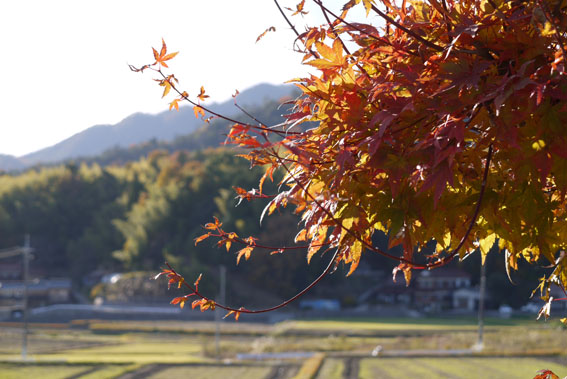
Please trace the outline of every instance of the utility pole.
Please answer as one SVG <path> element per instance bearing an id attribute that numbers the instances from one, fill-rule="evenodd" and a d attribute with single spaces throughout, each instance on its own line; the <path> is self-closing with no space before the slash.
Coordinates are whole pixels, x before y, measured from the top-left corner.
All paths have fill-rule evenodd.
<path id="1" fill-rule="evenodd" d="M 479 295 L 478 314 L 478 338 L 475 347 L 477 351 L 482 351 L 484 346 L 483 340 L 484 324 L 484 308 L 486 285 L 486 259 L 483 263 L 481 259 L 480 285 Z"/>
<path id="2" fill-rule="evenodd" d="M 221 308 L 215 308 L 215 321 L 216 325 L 215 334 L 215 347 L 217 359 L 220 359 L 220 332 L 221 312 Z M 219 267 L 220 271 L 220 289 L 219 302 L 223 304 L 225 303 L 226 293 L 226 268 L 223 264 Z"/>
<path id="3" fill-rule="evenodd" d="M 23 361 L 27 360 L 27 353 L 28 331 L 28 288 L 29 266 L 29 255 L 31 251 L 30 242 L 30 235 L 26 233 L 24 240 L 24 245 L 22 253 L 23 259 L 23 283 L 24 287 L 23 302 L 23 330 L 22 349 L 21 353 Z"/>

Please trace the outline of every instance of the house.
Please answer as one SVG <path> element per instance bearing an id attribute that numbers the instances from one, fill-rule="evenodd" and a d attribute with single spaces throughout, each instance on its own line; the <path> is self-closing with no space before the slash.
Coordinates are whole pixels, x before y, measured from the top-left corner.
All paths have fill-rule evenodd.
<path id="1" fill-rule="evenodd" d="M 7 262 L 3 261 L 5 262 L 0 262 L 0 281 L 11 280 L 16 280 L 21 279 L 22 275 L 22 262 Z"/>
<path id="2" fill-rule="evenodd" d="M 305 310 L 333 311 L 340 310 L 340 302 L 335 299 L 307 299 L 305 300 L 301 300 L 299 304 L 300 309 Z"/>
<path id="3" fill-rule="evenodd" d="M 463 308 L 467 310 L 471 310 L 475 308 L 474 291 L 471 287 L 471 279 L 470 275 L 461 269 L 449 267 L 444 267 L 433 270 L 424 270 L 417 276 L 414 291 L 413 304 L 416 308 L 431 312 L 435 312 L 457 308 Z M 455 297 L 456 293 L 459 296 Z M 478 304 L 478 298 L 476 300 Z"/>
<path id="4" fill-rule="evenodd" d="M 68 303 L 71 299 L 71 280 L 66 278 L 58 279 L 37 279 L 28 282 L 28 302 L 30 307 L 61 303 Z M 0 284 L 0 305 L 5 304 L 11 304 L 23 300 L 25 289 L 23 281 L 2 281 Z"/>
<path id="5" fill-rule="evenodd" d="M 373 287 L 363 293 L 359 298 L 359 302 L 365 302 L 369 300 L 376 303 L 382 304 L 411 306 L 413 299 L 413 287 L 408 288 L 404 280 L 398 280 L 394 282 L 389 278 L 385 278 L 382 285 Z"/>
<path id="6" fill-rule="evenodd" d="M 453 309 L 461 311 L 468 311 L 472 312 L 478 309 L 480 298 L 480 290 L 478 286 L 474 287 L 466 288 L 459 288 L 453 292 Z"/>

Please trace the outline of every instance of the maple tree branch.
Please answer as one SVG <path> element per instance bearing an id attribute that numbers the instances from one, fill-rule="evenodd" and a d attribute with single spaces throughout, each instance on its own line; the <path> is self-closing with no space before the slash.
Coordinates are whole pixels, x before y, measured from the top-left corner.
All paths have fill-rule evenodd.
<path id="1" fill-rule="evenodd" d="M 370 33 L 365 31 L 353 24 L 347 21 L 343 18 L 337 15 L 326 7 L 324 5 L 320 0 L 312 0 L 317 4 L 336 19 L 340 21 L 346 25 L 362 34 L 375 40 L 383 43 L 394 48 L 396 47 L 387 39 Z M 416 52 L 410 50 L 404 52 L 410 55 L 418 56 L 420 55 Z M 400 50 L 396 48 L 396 50 Z"/>
<path id="2" fill-rule="evenodd" d="M 231 312 L 250 314 L 256 314 L 270 312 L 282 308 L 296 300 L 309 291 L 331 272 L 336 263 L 335 261 L 338 254 L 338 249 L 333 255 L 329 263 L 323 272 L 312 282 L 301 291 L 292 297 L 277 305 L 272 307 L 256 310 L 250 310 L 242 307 L 238 309 L 222 304 L 214 302 L 214 306 L 225 310 Z M 183 285 L 191 291 L 196 296 L 207 301 L 215 301 L 210 298 L 202 294 L 194 287 L 185 281 L 183 279 Z M 166 262 L 165 263 L 174 275 L 178 275 L 174 269 Z"/>
<path id="3" fill-rule="evenodd" d="M 328 246 L 329 243 L 315 245 L 309 246 L 311 245 L 289 246 L 271 246 L 259 244 L 255 242 L 251 243 L 239 237 L 229 239 L 233 242 L 236 242 L 246 246 L 263 249 L 270 250 L 283 250 L 281 251 L 294 250 L 307 249 L 310 247 L 321 247 Z M 219 230 L 219 234 L 210 233 L 209 236 L 212 237 L 224 238 L 228 238 L 230 233 L 228 233 L 223 230 Z"/>
<path id="4" fill-rule="evenodd" d="M 443 15 L 445 23 L 446 23 L 447 31 L 448 34 L 450 34 L 453 28 L 453 26 L 451 23 L 447 14 L 448 12 L 448 8 L 446 2 L 446 0 L 442 0 L 442 5 L 445 12 Z"/>
<path id="5" fill-rule="evenodd" d="M 442 52 L 446 49 L 432 42 L 427 40 L 405 27 L 386 14 L 380 10 L 374 5 L 371 5 L 372 10 L 385 20 L 397 27 L 399 29 L 403 31 L 407 34 L 411 36 L 415 39 L 421 42 L 425 45 L 437 51 Z"/>
<path id="6" fill-rule="evenodd" d="M 391 259 L 401 261 L 407 261 L 404 259 L 396 256 L 389 253 L 385 252 L 380 249 L 374 247 L 365 241 L 356 233 L 350 229 L 344 227 L 341 221 L 335 218 L 333 214 L 320 203 L 297 179 L 288 167 L 280 160 L 279 163 L 286 171 L 295 182 L 308 197 L 316 204 L 318 208 L 322 210 L 336 225 L 344 230 L 353 237 L 364 245 L 369 249 Z M 405 263 L 413 263 L 408 261 Z"/>
<path id="7" fill-rule="evenodd" d="M 332 23 L 328 16 L 327 10 L 319 0 L 315 0 L 315 3 L 318 3 L 323 14 L 328 24 L 334 35 L 340 42 L 343 47 L 343 49 L 348 55 L 352 57 L 352 55 L 347 47 L 345 43 L 340 36 L 336 31 L 335 28 Z M 369 81 L 373 81 L 371 77 L 364 67 L 362 66 L 357 62 L 356 61 L 356 65 L 366 77 Z"/>
<path id="8" fill-rule="evenodd" d="M 291 159 L 283 157 L 282 157 L 274 151 L 274 152 L 267 151 L 266 153 L 267 155 L 277 159 L 282 159 L 280 160 L 292 163 L 300 164 L 302 163 L 298 160 Z M 313 165 L 324 165 L 333 164 L 336 162 L 334 161 L 311 161 L 313 162 L 309 162 Z"/>
<path id="9" fill-rule="evenodd" d="M 542 6 L 544 15 L 547 21 L 551 23 L 554 29 L 554 36 L 558 44 L 562 51 L 563 60 L 565 65 L 565 70 L 567 70 L 567 52 L 565 48 L 565 45 L 562 40 L 562 36 L 560 35 L 558 27 L 547 5 L 543 0 L 539 0 L 540 5 Z"/>
<path id="10" fill-rule="evenodd" d="M 243 108 L 238 104 L 236 102 L 236 98 L 234 102 L 235 107 L 236 107 L 243 113 L 254 121 L 258 123 L 262 126 L 266 126 L 267 124 L 262 122 Z"/>
<path id="11" fill-rule="evenodd" d="M 283 135 L 296 134 L 298 135 L 302 133 L 300 132 L 280 131 L 260 125 L 261 126 L 246 123 L 238 121 L 232 118 L 218 113 L 203 105 L 196 103 L 183 94 L 173 83 L 170 83 L 172 89 L 180 95 L 181 97 L 192 105 L 202 108 L 205 111 L 217 117 L 222 119 L 233 123 L 247 126 L 253 129 L 261 130 L 267 132 L 271 132 Z M 160 70 L 156 70 L 165 80 L 168 77 Z"/>
<path id="12" fill-rule="evenodd" d="M 379 36 L 374 35 L 367 32 L 363 30 L 351 23 L 350 23 L 341 17 L 337 15 L 326 7 L 324 5 L 320 0 L 312 0 L 329 14 L 330 14 L 336 19 L 355 30 L 356 30 L 362 34 L 367 36 L 380 42 L 384 42 L 388 44 L 388 45 L 392 45 L 387 40 Z"/>
<path id="13" fill-rule="evenodd" d="M 448 255 L 442 259 L 442 263 L 433 265 L 430 267 L 436 267 L 441 266 L 449 262 L 457 255 L 464 244 L 468 238 L 471 232 L 473 227 L 476 222 L 481 209 L 482 201 L 483 200 L 487 182 L 490 164 L 492 158 L 493 150 L 493 145 L 490 143 L 487 155 L 486 160 L 479 196 L 471 222 L 468 227 L 464 235 L 461 239 L 457 247 Z"/>
<path id="14" fill-rule="evenodd" d="M 507 18 L 499 8 L 497 4 L 492 0 L 487 0 L 490 5 L 494 8 L 500 18 L 507 24 Z"/>
<path id="15" fill-rule="evenodd" d="M 367 242 L 352 230 L 343 226 L 341 221 L 335 218 L 333 214 L 328 210 L 310 193 L 306 189 L 295 177 L 291 171 L 284 163 L 280 161 L 280 165 L 285 169 L 290 176 L 302 190 L 336 225 L 344 230 L 353 237 L 364 245 L 368 249 L 386 257 L 409 265 L 414 269 L 429 269 L 442 266 L 450 262 L 458 253 L 468 238 L 477 219 L 479 214 L 486 187 L 489 169 L 493 151 L 493 146 L 490 144 L 487 156 L 478 200 L 470 223 L 465 233 L 461 239 L 458 245 L 453 251 L 443 258 L 434 263 L 422 264 L 418 264 L 413 261 L 400 257 L 391 254 L 373 246 Z"/>
<path id="16" fill-rule="evenodd" d="M 374 5 L 371 5 L 372 10 L 385 20 L 412 37 L 427 46 L 439 52 L 443 52 L 447 49 L 438 45 L 422 37 L 399 23 L 385 13 L 381 11 Z M 473 50 L 461 49 L 454 49 L 455 52 L 476 55 L 478 55 L 478 51 Z M 446 47 L 450 47 L 450 45 Z"/>
<path id="17" fill-rule="evenodd" d="M 274 0 L 275 3 L 282 16 L 296 35 L 299 40 L 301 41 L 308 50 L 313 57 L 317 59 L 318 57 L 319 59 L 319 55 L 310 48 L 307 48 L 304 43 L 300 36 L 300 35 L 295 27 L 291 22 L 279 4 L 277 0 Z"/>

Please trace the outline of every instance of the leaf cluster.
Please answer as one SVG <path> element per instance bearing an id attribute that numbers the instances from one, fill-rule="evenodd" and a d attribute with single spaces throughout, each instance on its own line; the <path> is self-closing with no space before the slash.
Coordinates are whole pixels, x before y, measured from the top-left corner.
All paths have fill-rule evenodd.
<path id="1" fill-rule="evenodd" d="M 280 188 L 265 209 L 266 216 L 292 203 L 301 219 L 301 229 L 296 240 L 307 242 L 308 260 L 323 247 L 335 251 L 333 262 L 350 264 L 350 274 L 355 270 L 365 250 L 399 261 L 393 273 L 402 272 L 409 284 L 414 269 L 431 269 L 479 251 L 484 257 L 495 243 L 503 253 L 508 272 L 518 268 L 518 259 L 539 265 L 545 260 L 552 272 L 541 279 L 540 294 L 549 304 L 541 313 L 547 316 L 551 304 L 550 285 L 567 288 L 567 262 L 564 258 L 567 241 L 567 157 L 565 153 L 567 112 L 567 2 L 554 0 L 527 1 L 479 0 L 465 2 L 453 0 L 404 1 L 400 4 L 386 0 L 349 0 L 337 14 L 319 0 L 313 0 L 328 24 L 310 27 L 296 37 L 303 45 L 303 63 L 317 69 L 317 74 L 293 80 L 302 92 L 283 125 L 235 122 L 228 136 L 229 142 L 249 151 L 244 155 L 253 165 L 267 168 L 258 192 L 237 191 L 243 200 L 265 195 L 261 185 L 277 169 L 284 173 Z M 398 257 L 373 246 L 373 235 L 380 231 L 388 233 L 390 247 L 400 246 L 404 252 Z M 364 7 L 366 14 L 378 17 L 380 23 L 350 21 L 349 12 L 355 7 Z M 236 239 L 216 228 L 219 242 L 228 246 Z M 422 258 L 420 254 L 431 241 L 437 245 L 434 253 Z M 254 243 L 242 241 L 246 246 L 243 255 L 247 257 Z M 302 14 L 304 1 L 297 5 L 295 14 Z M 163 79 L 172 85 L 170 77 L 159 71 Z M 198 110 L 201 106 L 189 100 Z"/>

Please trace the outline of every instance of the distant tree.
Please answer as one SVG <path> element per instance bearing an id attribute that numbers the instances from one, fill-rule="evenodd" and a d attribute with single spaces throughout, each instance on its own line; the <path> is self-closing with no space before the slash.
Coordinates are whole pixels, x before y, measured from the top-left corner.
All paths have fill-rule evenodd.
<path id="1" fill-rule="evenodd" d="M 193 293 L 172 300 L 182 306 L 192 296 L 197 296 L 192 305 L 203 310 L 220 307 L 235 315 L 270 311 L 288 304 L 313 286 L 341 262 L 350 265 L 349 275 L 356 269 L 364 251 L 380 254 L 398 262 L 393 275 L 401 271 L 409 284 L 413 270 L 432 269 L 477 252 L 484 258 L 496 242 L 502 252 L 508 274 L 518 268 L 519 259 L 548 268 L 537 289 L 546 304 L 538 314 L 548 317 L 553 300 L 549 293 L 551 285 L 567 288 L 567 200 L 567 50 L 567 0 L 506 1 L 502 0 L 431 0 L 425 1 L 349 0 L 339 12 L 329 9 L 322 0 L 312 0 L 328 22 L 299 33 L 276 0 L 276 5 L 296 33 L 304 63 L 318 70 L 318 74 L 294 81 L 302 92 L 282 125 L 266 125 L 252 115 L 249 124 L 214 113 L 202 104 L 207 96 L 202 86 L 195 98 L 177 88 L 177 78 L 164 70 L 177 53 L 168 54 L 165 41 L 160 51 L 154 50 L 154 62 L 133 71 L 155 70 L 164 96 L 170 92 L 177 93 L 169 108 L 178 108 L 180 101 L 189 101 L 197 117 L 209 115 L 234 122 L 226 139 L 249 151 L 244 155 L 253 165 L 266 167 L 258 189 L 235 189 L 242 200 L 270 199 L 265 211 L 266 216 L 292 203 L 303 225 L 295 240 L 307 249 L 307 261 L 320 252 L 333 251 L 331 261 L 319 278 L 298 295 L 277 306 L 255 311 L 218 304 L 198 290 L 198 281 L 192 287 L 171 267 L 163 271 L 170 283 L 189 287 Z M 243 237 L 225 230 L 218 219 L 204 226 L 208 231 L 195 242 L 214 236 L 228 250 L 240 244 L 237 259 L 246 259 L 257 249 L 268 249 L 278 253 L 302 247 L 266 246 L 253 237 Z M 404 252 L 399 256 L 375 247 L 372 237 L 377 232 L 387 233 L 390 247 L 401 246 Z M 377 25 L 350 20 L 348 11 L 357 6 L 381 20 Z M 266 194 L 262 184 L 277 171 L 283 172 L 279 193 Z M 291 9 L 292 17 L 304 13 L 304 0 Z M 433 240 L 437 248 L 430 254 L 420 254 Z"/>

